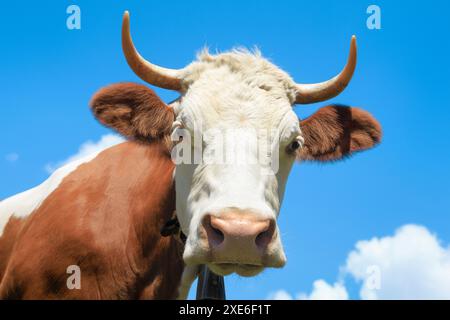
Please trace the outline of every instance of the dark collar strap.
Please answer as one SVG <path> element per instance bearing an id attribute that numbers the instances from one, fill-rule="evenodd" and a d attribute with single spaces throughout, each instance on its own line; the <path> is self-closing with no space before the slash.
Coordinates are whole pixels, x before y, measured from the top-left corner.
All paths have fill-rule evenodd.
<path id="1" fill-rule="evenodd" d="M 181 230 L 180 224 L 176 215 L 174 211 L 173 217 L 164 224 L 160 231 L 161 236 L 166 237 L 174 235 L 178 235 L 178 236 L 184 245 L 185 243 L 187 238 L 186 236 Z"/>

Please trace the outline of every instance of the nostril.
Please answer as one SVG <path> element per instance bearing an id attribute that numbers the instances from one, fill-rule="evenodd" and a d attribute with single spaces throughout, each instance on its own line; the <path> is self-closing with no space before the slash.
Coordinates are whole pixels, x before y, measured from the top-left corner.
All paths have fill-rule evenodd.
<path id="1" fill-rule="evenodd" d="M 206 232 L 207 237 L 209 244 L 211 248 L 219 246 L 224 240 L 224 236 L 223 232 L 219 229 L 213 226 L 211 222 L 211 215 L 207 215 L 203 220 L 203 226 Z"/>
<path id="2" fill-rule="evenodd" d="M 255 240 L 255 243 L 258 248 L 262 249 L 266 249 L 269 244 L 272 240 L 275 230 L 275 225 L 274 221 L 270 221 L 268 225 L 262 232 L 258 234 Z"/>

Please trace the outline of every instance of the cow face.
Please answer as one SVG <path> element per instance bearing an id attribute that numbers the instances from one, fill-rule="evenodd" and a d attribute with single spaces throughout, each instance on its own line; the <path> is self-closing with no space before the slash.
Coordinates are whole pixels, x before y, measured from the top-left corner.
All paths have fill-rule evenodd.
<path id="1" fill-rule="evenodd" d="M 177 213 L 183 230 L 188 236 L 184 254 L 185 261 L 189 264 L 209 263 L 212 270 L 219 274 L 226 274 L 234 271 L 242 275 L 255 275 L 265 266 L 282 267 L 286 261 L 276 222 L 283 196 L 287 176 L 295 159 L 295 152 L 304 142 L 298 119 L 291 107 L 293 95 L 292 84 L 286 74 L 257 55 L 243 52 L 235 52 L 213 56 L 205 52 L 199 56 L 199 60 L 185 69 L 188 88 L 176 104 L 175 141 L 181 135 L 183 139 L 174 151 L 176 156 L 190 148 L 192 152 L 190 159 L 177 165 L 176 174 Z"/>
<path id="2" fill-rule="evenodd" d="M 127 60 L 134 71 L 146 81 L 161 87 L 177 90 L 181 93 L 180 98 L 169 106 L 163 103 L 152 90 L 142 85 L 126 83 L 113 85 L 100 90 L 92 100 L 91 107 L 100 122 L 115 129 L 127 137 L 145 142 L 171 136 L 173 141 L 172 157 L 177 165 L 175 174 L 177 215 L 183 232 L 188 236 L 183 257 L 187 265 L 206 264 L 216 273 L 223 275 L 235 272 L 244 276 L 253 276 L 267 267 L 282 267 L 286 261 L 276 221 L 278 216 L 288 175 L 295 160 L 332 161 L 371 147 L 380 141 L 381 131 L 379 124 L 368 113 L 357 108 L 330 106 L 323 108 L 307 119 L 299 121 L 292 109 L 293 104 L 321 101 L 333 97 L 343 90 L 351 78 L 356 62 L 356 44 L 353 38 L 349 61 L 343 71 L 336 77 L 323 83 L 312 85 L 298 85 L 284 72 L 257 54 L 239 51 L 215 55 L 203 52 L 195 62 L 181 70 L 164 69 L 146 61 L 134 50 L 129 33 L 128 15 L 125 14 L 123 29 L 123 46 Z"/>

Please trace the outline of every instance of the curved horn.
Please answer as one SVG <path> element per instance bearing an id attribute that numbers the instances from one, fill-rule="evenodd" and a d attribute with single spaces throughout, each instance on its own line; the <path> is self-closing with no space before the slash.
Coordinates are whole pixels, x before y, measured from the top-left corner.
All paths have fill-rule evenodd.
<path id="1" fill-rule="evenodd" d="M 179 77 L 180 70 L 164 68 L 151 63 L 147 61 L 139 54 L 134 46 L 130 33 L 130 28 L 129 15 L 128 11 L 125 11 L 123 16 L 122 33 L 122 48 L 128 64 L 135 73 L 143 80 L 151 84 L 162 88 L 174 90 L 181 90 L 181 81 Z"/>
<path id="2" fill-rule="evenodd" d="M 349 55 L 347 63 L 343 70 L 338 75 L 331 79 L 324 82 L 312 84 L 296 84 L 297 95 L 296 96 L 296 103 L 301 104 L 305 104 L 318 102 L 330 99 L 341 93 L 346 87 L 350 81 L 355 70 L 357 58 L 356 37 L 352 36 Z"/>

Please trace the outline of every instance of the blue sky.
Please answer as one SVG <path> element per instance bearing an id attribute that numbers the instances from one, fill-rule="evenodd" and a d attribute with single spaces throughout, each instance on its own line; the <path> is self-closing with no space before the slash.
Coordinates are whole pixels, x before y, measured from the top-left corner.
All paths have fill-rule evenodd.
<path id="1" fill-rule="evenodd" d="M 3 45 L 0 51 L 0 84 L 1 90 L 0 199 L 40 184 L 48 175 L 45 166 L 73 155 L 84 142 L 98 140 L 110 131 L 99 125 L 90 114 L 88 103 L 93 93 L 104 85 L 121 81 L 141 82 L 128 67 L 121 52 L 120 39 L 121 16 L 124 10 L 130 10 L 132 31 L 136 46 L 145 57 L 160 65 L 176 68 L 186 65 L 205 44 L 213 49 L 226 50 L 236 46 L 259 47 L 264 55 L 289 73 L 299 82 L 315 82 L 325 80 L 337 73 L 345 63 L 351 34 L 357 35 L 359 60 L 355 75 L 346 92 L 329 102 L 358 106 L 371 112 L 383 125 L 384 137 L 381 146 L 342 162 L 327 165 L 303 164 L 294 166 L 288 184 L 285 200 L 279 222 L 288 259 L 288 265 L 282 270 L 268 270 L 253 279 L 230 277 L 226 279 L 228 298 L 264 298 L 281 288 L 292 295 L 311 291 L 312 284 L 317 278 L 332 283 L 338 278 L 339 270 L 357 241 L 390 235 L 400 226 L 411 223 L 424 226 L 439 238 L 444 249 L 450 241 L 450 131 L 450 61 L 449 19 L 446 15 L 450 9 L 449 2 L 383 1 L 231 1 L 222 3 L 195 1 L 73 1 L 11 2 L 2 4 L 3 15 L 0 24 Z M 72 3 L 81 7 L 81 30 L 67 30 L 66 25 L 66 7 Z M 381 30 L 370 30 L 366 28 L 367 8 L 371 3 L 381 7 Z M 300 117 L 306 117 L 326 103 L 295 107 Z M 358 298 L 360 285 L 351 278 L 345 281 L 351 298 Z M 166 102 L 176 97 L 176 93 L 155 89 Z"/>

